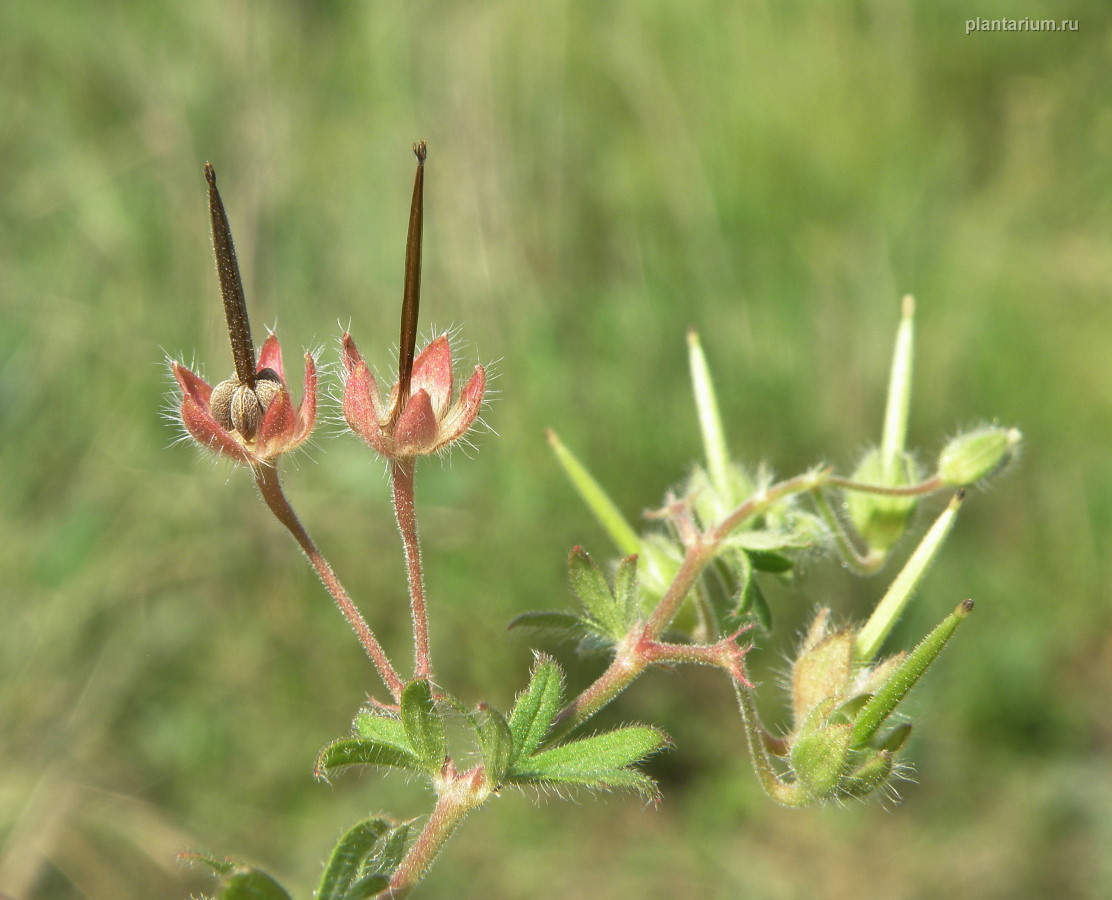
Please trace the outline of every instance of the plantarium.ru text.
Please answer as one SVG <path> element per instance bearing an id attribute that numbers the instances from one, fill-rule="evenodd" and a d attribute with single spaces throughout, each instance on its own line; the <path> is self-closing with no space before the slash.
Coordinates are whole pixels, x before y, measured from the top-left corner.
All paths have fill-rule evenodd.
<path id="1" fill-rule="evenodd" d="M 579 653 L 564 663 L 538 652 L 531 672 L 507 675 L 517 699 L 509 710 L 461 699 L 437 678 L 429 646 L 429 608 L 424 581 L 414 482 L 420 458 L 466 441 L 485 403 L 486 370 L 477 365 L 457 390 L 451 334 L 440 335 L 417 353 L 426 147 L 419 142 L 406 248 L 397 378 L 383 394 L 350 334 L 342 335 L 342 412 L 350 430 L 387 463 L 407 576 L 414 649 L 412 667 L 397 666 L 292 508 L 279 479 L 279 461 L 309 438 L 317 416 L 317 361 L 307 352 L 302 399 L 295 405 L 288 387 L 278 339 L 271 333 L 256 355 L 229 221 L 210 165 L 205 166 L 217 271 L 228 325 L 234 375 L 214 386 L 173 360 L 181 426 L 200 446 L 247 468 L 267 506 L 299 545 L 369 658 L 383 686 L 355 715 L 351 731 L 322 747 L 314 771 L 324 781 L 352 766 L 398 769 L 428 784 L 436 800 L 424 820 L 399 822 L 380 815 L 357 822 L 342 834 L 312 895 L 323 900 L 408 896 L 465 817 L 499 792 L 513 788 L 629 790 L 655 802 L 658 785 L 638 766 L 651 754 L 673 749 L 662 724 L 633 724 L 607 731 L 591 731 L 589 721 L 649 668 L 693 664 L 719 668 L 732 687 L 755 775 L 771 799 L 790 808 L 893 793 L 911 726 L 897 709 L 974 607 L 964 599 L 910 650 L 884 651 L 886 639 L 954 525 L 968 486 L 991 478 L 1015 456 L 1022 437 L 1016 429 L 988 425 L 951 439 L 930 468 L 905 447 L 912 377 L 914 302 L 903 299 L 881 438 L 848 476 L 823 465 L 779 481 L 764 467 L 746 468 L 730 453 L 708 364 L 696 333 L 687 334 L 694 409 L 705 452 L 681 486 L 667 492 L 643 533 L 630 524 L 581 461 L 550 431 L 555 459 L 614 543 L 617 559 L 599 562 L 579 546 L 570 551 L 567 565 L 574 602 L 543 611 L 523 611 L 509 625 L 516 630 L 553 631 L 577 641 Z M 796 650 L 785 686 L 792 727 L 776 734 L 762 725 L 745 659 L 775 627 L 760 581 L 790 575 L 804 554 L 831 552 L 860 575 L 875 572 L 886 563 L 922 500 L 941 491 L 951 495 L 868 619 L 861 624 L 838 624 L 830 608 L 819 609 Z M 219 881 L 213 895 L 230 900 L 277 900 L 293 896 L 262 869 L 210 852 L 186 851 L 181 858 L 210 867 Z M 463 722 L 474 747 L 466 762 L 449 749 L 447 722 Z M 598 675 L 575 697 L 566 692 L 564 666 L 587 666 Z"/>

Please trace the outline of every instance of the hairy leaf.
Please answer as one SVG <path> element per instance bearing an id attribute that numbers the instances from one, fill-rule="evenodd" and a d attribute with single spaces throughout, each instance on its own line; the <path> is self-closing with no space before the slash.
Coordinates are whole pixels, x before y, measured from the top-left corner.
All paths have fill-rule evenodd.
<path id="1" fill-rule="evenodd" d="M 562 673 L 555 661 L 546 656 L 539 656 L 528 686 L 519 696 L 510 715 L 508 724 L 513 737 L 514 746 L 512 761 L 531 755 L 542 742 L 560 706 L 562 694 Z"/>
<path id="2" fill-rule="evenodd" d="M 410 753 L 415 752 L 410 744 L 402 721 L 398 718 L 382 713 L 371 711 L 363 711 L 355 718 L 354 727 L 359 736 L 379 743 L 393 746 Z"/>
<path id="3" fill-rule="evenodd" d="M 579 616 L 571 613 L 556 611 L 536 611 L 523 613 L 514 618 L 506 628 L 510 629 L 521 628 L 552 631 L 581 633 L 586 625 Z"/>
<path id="4" fill-rule="evenodd" d="M 497 710 L 483 703 L 471 717 L 479 742 L 487 779 L 494 786 L 499 785 L 504 779 L 513 755 L 514 743 L 512 731 L 504 716 Z"/>
<path id="5" fill-rule="evenodd" d="M 510 771 L 517 777 L 528 777 L 533 774 L 546 779 L 563 780 L 582 778 L 600 778 L 604 774 L 630 765 L 661 749 L 668 741 L 666 734 L 646 725 L 630 725 L 627 727 L 565 743 L 518 761 Z"/>
<path id="6" fill-rule="evenodd" d="M 622 613 L 607 581 L 604 575 L 597 565 L 583 549 L 577 546 L 570 551 L 568 563 L 569 578 L 574 592 L 592 618 L 598 625 L 600 631 L 614 638 L 620 638 L 625 632 Z"/>
<path id="7" fill-rule="evenodd" d="M 292 900 L 287 891 L 267 873 L 260 869 L 238 869 L 225 878 L 219 896 L 220 900 Z"/>
<path id="8" fill-rule="evenodd" d="M 401 717 L 407 739 L 418 757 L 425 763 L 425 768 L 440 769 L 447 752 L 447 744 L 444 724 L 437 712 L 432 695 L 430 682 L 426 679 L 416 679 L 405 686 L 401 701 Z"/>
<path id="9" fill-rule="evenodd" d="M 318 777 L 327 779 L 333 770 L 354 765 L 377 765 L 397 767 L 414 771 L 425 771 L 425 767 L 420 759 L 411 753 L 392 745 L 362 738 L 339 739 L 323 748 L 318 757 L 315 773 Z"/>
<path id="10" fill-rule="evenodd" d="M 333 849 L 315 895 L 318 900 L 347 900 L 351 895 L 351 888 L 359 879 L 362 868 L 374 855 L 380 839 L 392 829 L 390 823 L 380 818 L 370 818 L 357 823 L 344 834 Z"/>

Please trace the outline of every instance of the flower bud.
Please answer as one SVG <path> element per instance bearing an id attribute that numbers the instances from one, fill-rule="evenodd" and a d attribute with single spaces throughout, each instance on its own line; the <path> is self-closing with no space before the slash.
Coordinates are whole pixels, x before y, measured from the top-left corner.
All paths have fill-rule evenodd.
<path id="1" fill-rule="evenodd" d="M 938 474 L 944 483 L 955 486 L 968 485 L 990 476 L 1005 466 L 1015 455 L 1015 449 L 1023 438 L 1019 429 L 990 426 L 981 428 L 955 438 L 943 449 L 938 461 Z"/>
<path id="2" fill-rule="evenodd" d="M 862 492 L 847 492 L 845 501 L 848 515 L 857 532 L 870 548 L 884 554 L 900 540 L 917 505 L 917 498 L 884 495 Z M 866 454 L 850 478 L 855 482 L 897 488 L 914 484 L 920 480 L 920 473 L 912 457 L 904 452 L 899 453 L 891 467 L 884 467 L 880 449 L 873 449 Z"/>

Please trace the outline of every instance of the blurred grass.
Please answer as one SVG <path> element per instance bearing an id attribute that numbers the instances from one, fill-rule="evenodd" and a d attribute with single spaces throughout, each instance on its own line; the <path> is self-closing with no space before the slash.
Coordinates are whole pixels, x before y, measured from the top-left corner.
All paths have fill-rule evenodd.
<path id="1" fill-rule="evenodd" d="M 375 775 L 320 786 L 308 774 L 317 747 L 342 731 L 373 680 L 341 620 L 242 477 L 171 443 L 163 354 L 195 359 L 216 379 L 230 369 L 209 253 L 201 163 L 216 164 L 235 233 L 257 332 L 277 322 L 289 358 L 308 345 L 332 360 L 341 326 L 384 368 L 395 334 L 413 139 L 430 142 L 424 312 L 430 327 L 460 323 L 479 360 L 496 359 L 498 394 L 478 456 L 427 467 L 419 481 L 438 672 L 461 696 L 507 706 L 528 665 L 529 647 L 501 630 L 515 612 L 565 603 L 563 559 L 574 542 L 605 554 L 605 540 L 563 483 L 542 439 L 555 426 L 631 515 L 654 504 L 698 450 L 684 364 L 684 327 L 698 327 L 719 382 L 735 452 L 789 473 L 823 458 L 845 467 L 876 437 L 899 295 L 914 292 L 921 312 L 912 436 L 928 459 L 954 429 L 993 416 L 1024 429 L 1029 450 L 1012 477 L 968 505 L 950 545 L 896 639 L 908 643 L 966 595 L 978 611 L 912 704 L 921 712 L 903 804 L 793 813 L 772 807 L 755 788 L 725 686 L 705 672 L 653 675 L 621 701 L 614 720 L 661 719 L 679 746 L 657 762 L 666 800 L 656 811 L 624 798 L 566 803 L 507 797 L 470 820 L 427 881 L 427 897 L 962 897 L 1097 897 L 1112 894 L 1112 842 L 1110 573 L 1112 394 L 1112 161 L 1111 26 L 1103 2 L 1044 3 L 1022 15 L 1079 18 L 1078 33 L 963 34 L 967 16 L 1021 15 L 999 3 L 712 3 L 228 3 L 144 3 L 0 5 L 0 165 L 5 177 L 0 213 L 0 604 L 0 891 L 20 899 L 181 897 L 204 886 L 172 860 L 180 847 L 209 846 L 256 859 L 306 891 L 334 837 L 366 811 L 421 814 L 417 788 Z M 285 476 L 296 506 L 389 646 L 407 653 L 402 578 L 380 465 L 325 425 L 313 453 Z M 778 617 L 791 631 L 817 602 L 860 613 L 883 589 L 816 562 L 796 593 L 777 593 Z M 769 682 L 788 634 L 756 670 Z"/>

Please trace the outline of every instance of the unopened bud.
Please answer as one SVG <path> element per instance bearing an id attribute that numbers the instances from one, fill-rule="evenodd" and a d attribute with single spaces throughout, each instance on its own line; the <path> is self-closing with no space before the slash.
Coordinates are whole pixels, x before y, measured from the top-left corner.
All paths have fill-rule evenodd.
<path id="1" fill-rule="evenodd" d="M 968 485 L 990 476 L 1007 464 L 1015 454 L 1015 449 L 1023 438 L 1019 429 L 991 426 L 978 429 L 955 438 L 943 449 L 938 461 L 938 474 L 944 483 L 955 486 Z"/>
<path id="2" fill-rule="evenodd" d="M 918 501 L 916 497 L 892 496 L 863 492 L 847 492 L 845 501 L 848 515 L 857 532 L 870 548 L 885 553 L 900 540 Z M 893 488 L 906 487 L 920 481 L 920 473 L 911 455 L 900 451 L 891 466 L 885 466 L 880 449 L 873 449 L 867 453 L 852 475 L 850 480 L 864 484 L 872 484 Z"/>

